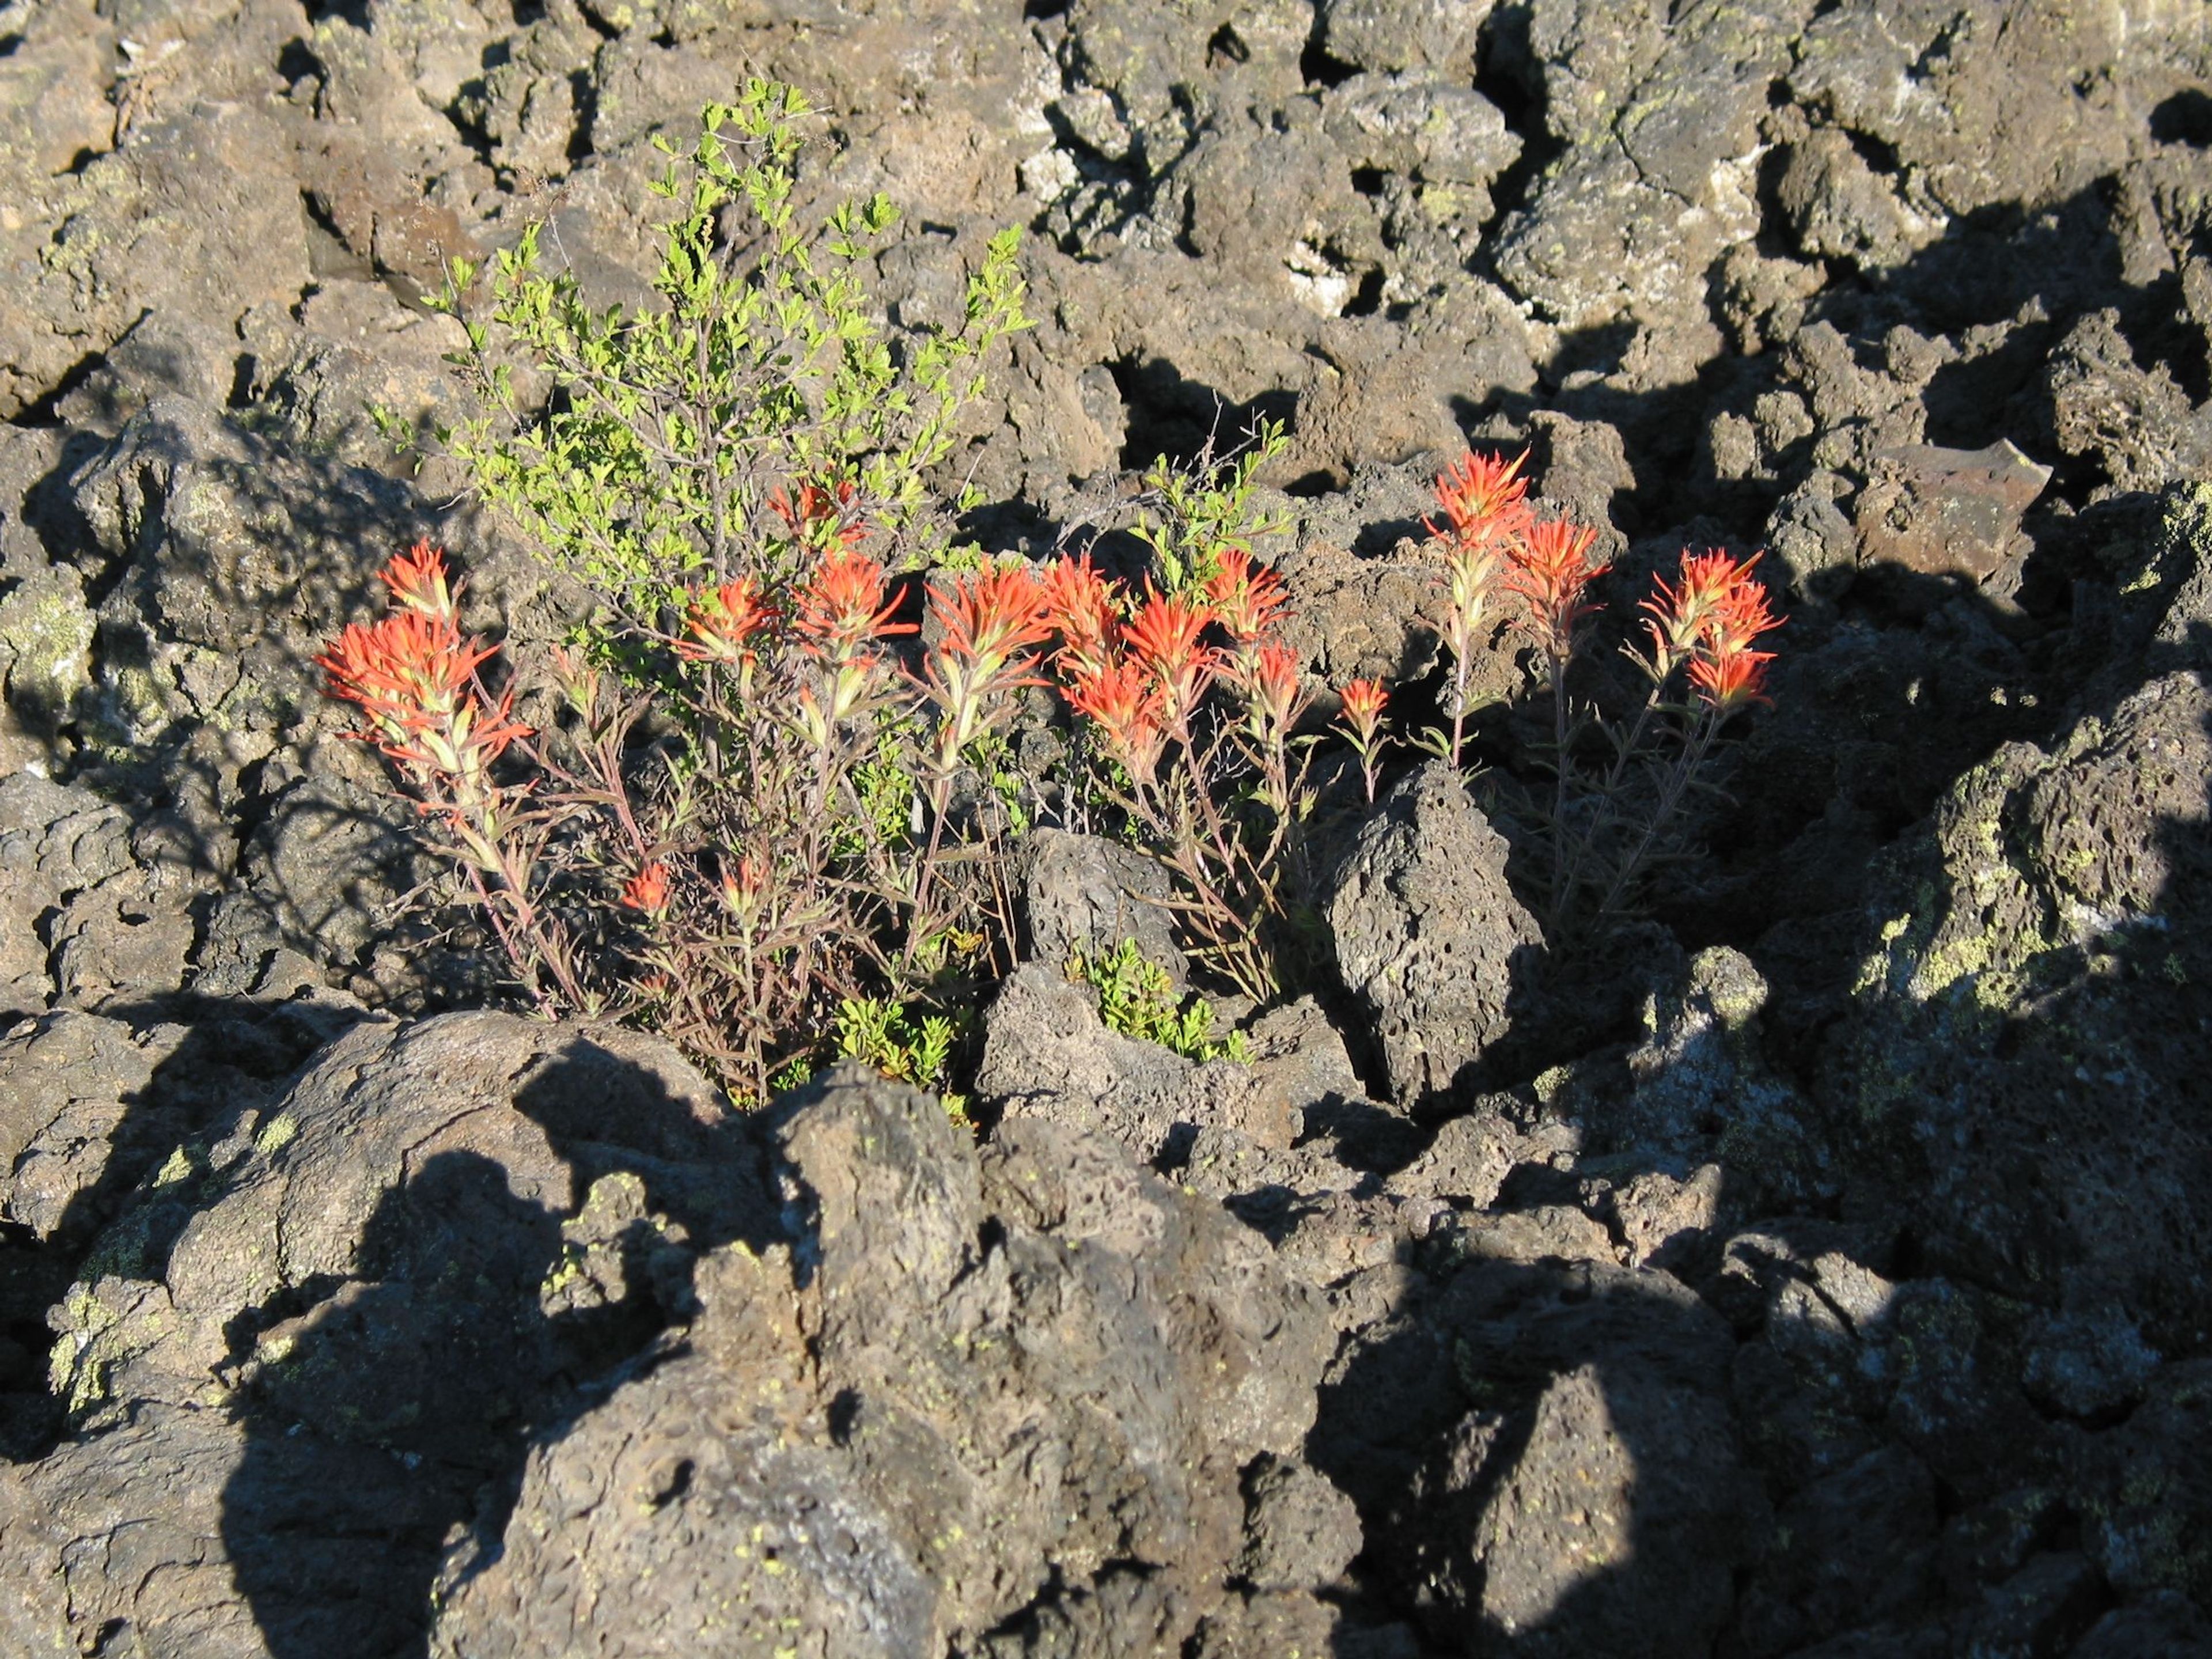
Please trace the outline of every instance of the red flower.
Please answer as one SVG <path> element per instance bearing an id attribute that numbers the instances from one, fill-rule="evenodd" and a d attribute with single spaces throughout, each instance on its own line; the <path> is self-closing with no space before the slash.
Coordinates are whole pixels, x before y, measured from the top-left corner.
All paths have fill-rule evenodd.
<path id="1" fill-rule="evenodd" d="M 1178 731 L 1185 725 L 1218 665 L 1218 653 L 1200 643 L 1205 629 L 1212 618 L 1210 609 L 1188 594 L 1162 595 L 1148 586 L 1145 604 L 1122 630 L 1122 640 L 1137 664 L 1152 677 L 1158 689 L 1169 728 Z"/>
<path id="2" fill-rule="evenodd" d="M 944 630 L 944 640 L 936 654 L 963 660 L 981 678 L 989 678 L 1019 653 L 1049 638 L 1053 628 L 1046 609 L 1046 589 L 1026 565 L 1008 565 L 957 577 L 949 593 L 941 588 L 932 589 L 932 612 Z"/>
<path id="3" fill-rule="evenodd" d="M 665 866 L 658 860 L 647 864 L 626 883 L 621 891 L 620 902 L 626 907 L 649 915 L 657 914 L 665 908 L 669 896 L 669 873 Z"/>
<path id="4" fill-rule="evenodd" d="M 1376 738 L 1389 696 L 1388 690 L 1378 679 L 1357 678 L 1345 685 L 1340 693 L 1343 720 L 1355 744 L 1363 750 Z"/>
<path id="5" fill-rule="evenodd" d="M 1765 585 L 1749 579 L 1747 573 L 1760 556 L 1756 556 L 1736 571 L 1736 580 L 1715 600 L 1707 631 L 1717 651 L 1734 652 L 1748 646 L 1760 635 L 1779 626 L 1784 619 L 1772 616 Z"/>
<path id="6" fill-rule="evenodd" d="M 1690 663 L 1689 676 L 1702 703 L 1723 717 L 1755 702 L 1771 705 L 1773 700 L 1764 693 L 1765 665 L 1773 659 L 1773 653 L 1737 649 L 1723 653 L 1701 653 Z"/>
<path id="7" fill-rule="evenodd" d="M 1662 673 L 1713 627 L 1752 624 L 1752 635 L 1778 623 L 1766 616 L 1765 589 L 1749 574 L 1763 556 L 1758 553 L 1741 563 L 1719 549 L 1696 555 L 1686 548 L 1681 556 L 1678 583 L 1671 587 L 1662 577 L 1654 576 L 1654 595 L 1639 605 L 1649 614 L 1644 625 L 1653 637 L 1656 664 Z"/>
<path id="8" fill-rule="evenodd" d="M 1506 587 L 1523 599 L 1528 609 L 1526 624 L 1556 661 L 1571 655 L 1574 633 L 1581 620 L 1599 608 L 1584 603 L 1583 597 L 1589 580 L 1607 568 L 1607 561 L 1589 557 L 1597 532 L 1564 520 L 1534 523 L 1507 547 L 1511 567 L 1504 580 Z"/>
<path id="9" fill-rule="evenodd" d="M 935 760 L 939 770 L 949 770 L 989 722 L 984 702 L 993 694 L 1036 683 L 1025 653 L 1050 636 L 1042 584 L 1026 565 L 1009 565 L 956 578 L 949 593 L 941 589 L 932 591 L 932 612 L 943 630 L 943 641 L 927 655 L 924 681 L 941 714 Z"/>
<path id="10" fill-rule="evenodd" d="M 1151 783 L 1164 744 L 1164 702 L 1154 675 L 1136 663 L 1125 661 L 1100 666 L 1078 675 L 1064 694 L 1072 707 L 1092 720 L 1104 735 L 1109 749 L 1140 788 Z"/>
<path id="11" fill-rule="evenodd" d="M 1495 457 L 1469 453 L 1439 476 L 1435 489 L 1449 525 L 1449 536 L 1463 543 L 1495 543 L 1525 532 L 1531 518 L 1526 498 L 1528 481 L 1519 474 L 1528 456 L 1526 451 L 1508 464 Z M 1448 533 L 1428 521 L 1432 536 Z"/>
<path id="12" fill-rule="evenodd" d="M 899 600 L 886 598 L 887 579 L 883 566 L 865 555 L 843 550 L 829 555 L 817 568 L 799 593 L 796 627 L 822 653 L 841 662 L 854 654 L 865 641 L 920 631 L 915 624 L 891 623 Z"/>
<path id="13" fill-rule="evenodd" d="M 494 647 L 464 640 L 451 621 L 414 610 L 404 610 L 370 624 L 349 623 L 316 664 L 325 670 L 331 696 L 359 704 L 371 726 L 353 735 L 377 741 L 397 757 L 405 759 L 420 733 L 450 724 L 463 706 L 474 701 L 472 681 L 477 666 L 495 653 Z"/>
<path id="14" fill-rule="evenodd" d="M 757 908 L 767 886 L 767 876 L 761 866 L 750 857 L 741 857 L 733 870 L 725 864 L 720 881 L 720 896 L 725 905 L 743 921 Z"/>
<path id="15" fill-rule="evenodd" d="M 1221 551 L 1218 573 L 1206 585 L 1205 591 L 1217 618 L 1240 644 L 1249 644 L 1273 632 L 1288 613 L 1288 598 L 1280 577 L 1267 565 L 1255 565 L 1248 551 L 1232 545 Z"/>
<path id="16" fill-rule="evenodd" d="M 1048 621 L 1062 641 L 1054 656 L 1065 672 L 1072 674 L 1103 668 L 1111 657 L 1111 641 L 1118 622 L 1111 591 L 1086 552 L 1079 559 L 1063 555 L 1048 568 L 1042 582 L 1042 603 Z"/>
<path id="17" fill-rule="evenodd" d="M 1388 690 L 1375 678 L 1354 678 L 1340 692 L 1342 707 L 1338 723 L 1358 757 L 1367 799 L 1371 805 L 1376 796 L 1381 763 L 1388 742 L 1382 733 L 1382 720 L 1388 700 Z"/>
<path id="18" fill-rule="evenodd" d="M 1237 657 L 1231 672 L 1246 700 L 1249 731 L 1261 744 L 1269 744 L 1288 732 L 1304 704 L 1297 653 L 1280 641 L 1270 641 Z"/>
<path id="19" fill-rule="evenodd" d="M 512 718 L 513 688 L 488 702 L 475 676 L 495 648 L 462 636 L 454 620 L 441 553 L 420 544 L 387 566 L 383 576 L 400 608 L 372 624 L 349 623 L 316 663 L 325 672 L 328 694 L 358 706 L 360 712 L 348 738 L 374 743 L 402 768 L 416 793 L 420 812 L 446 817 L 479 862 L 497 863 L 491 842 L 504 793 L 490 779 L 490 768 L 509 745 L 531 730 Z"/>
<path id="20" fill-rule="evenodd" d="M 1662 683 L 1676 664 L 1687 657 L 1692 689 L 1707 707 L 1724 715 L 1753 701 L 1769 702 L 1763 693 L 1765 666 L 1773 654 L 1752 649 L 1759 636 L 1782 624 L 1771 613 L 1766 588 L 1750 574 L 1764 554 L 1741 562 L 1718 549 L 1696 555 L 1685 549 L 1675 586 L 1655 576 L 1655 595 L 1641 602 L 1653 642 L 1652 672 Z"/>
<path id="21" fill-rule="evenodd" d="M 866 526 L 850 518 L 857 499 L 857 489 L 850 480 L 842 480 L 830 489 L 812 482 L 801 482 L 795 503 L 781 485 L 769 495 L 767 505 L 784 523 L 794 538 L 823 552 L 851 551 L 866 535 Z"/>
<path id="22" fill-rule="evenodd" d="M 400 605 L 433 617 L 452 620 L 456 617 L 455 598 L 458 588 L 449 588 L 443 550 L 419 539 L 406 554 L 395 556 L 379 574 Z"/>
<path id="23" fill-rule="evenodd" d="M 753 662 L 752 641 L 772 623 L 775 611 L 760 595 L 751 578 L 744 578 L 692 594 L 687 610 L 684 629 L 690 638 L 677 645 L 678 654 L 690 660 L 745 666 Z"/>

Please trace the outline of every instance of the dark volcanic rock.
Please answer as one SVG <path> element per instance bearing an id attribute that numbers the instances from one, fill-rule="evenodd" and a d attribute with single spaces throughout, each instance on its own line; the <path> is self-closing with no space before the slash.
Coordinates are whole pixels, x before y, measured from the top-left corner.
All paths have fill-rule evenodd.
<path id="1" fill-rule="evenodd" d="M 1509 1030 L 1513 1015 L 1531 994 L 1543 943 L 1536 924 L 1505 883 L 1506 842 L 1489 825 L 1458 778 L 1442 763 L 1431 763 L 1398 784 L 1364 826 L 1335 877 L 1327 904 L 1340 975 L 1369 1012 L 1393 1097 L 1412 1106 L 1448 1092 Z"/>
<path id="2" fill-rule="evenodd" d="M 0 1601 L 24 1632 L 82 1643 L 113 1621 L 148 1652 L 384 1655 L 422 1639 L 429 1583 L 449 1527 L 483 1516 L 556 1399 L 645 1343 L 686 1292 L 682 1241 L 735 1237 L 773 1224 L 749 1149 L 726 1141 L 719 1101 L 690 1069 L 650 1038 L 561 1030 L 489 1014 L 356 1030 L 270 1109 L 246 1114 L 219 1144 L 176 1154 L 100 1243 L 55 1313 L 54 1385 L 76 1416 L 77 1437 L 0 1484 L 10 1590 Z M 125 1557 L 84 1546 L 120 1530 L 132 1540 Z"/>
<path id="3" fill-rule="evenodd" d="M 1515 1651 L 1670 1654 L 1711 1640 L 1734 1607 L 1734 1570 L 1750 1557 L 1764 1522 L 1764 1498 L 1738 1455 L 1724 1389 L 1729 1340 L 1723 1323 L 1669 1277 L 1602 1267 L 1492 1261 L 1468 1266 L 1447 1286 L 1435 1309 L 1452 1378 L 1420 1410 L 1377 1388 L 1384 1368 L 1425 1363 L 1411 1341 L 1378 1344 L 1331 1381 L 1316 1441 L 1316 1460 L 1359 1497 L 1393 1574 L 1419 1588 L 1438 1637 L 1473 1651 L 1510 1643 Z"/>
<path id="4" fill-rule="evenodd" d="M 2212 41 L 2202 5 L 1990 0 L 1104 0 L 892 6 L 707 0 L 17 0 L 0 12 L 0 1651 L 209 1656 L 699 1650 L 1280 1659 L 1653 1652 L 1822 1659 L 2212 1652 L 2206 1249 L 2212 506 Z M 1352 835 L 1340 753 L 1317 755 L 1320 912 L 1343 982 L 1242 1019 L 1253 1063 L 1194 1063 L 1108 1032 L 1065 960 L 1133 939 L 1185 983 L 1156 869 L 1057 830 L 1026 843 L 1026 967 L 994 992 L 973 1094 L 997 1134 L 979 1153 L 923 1098 L 845 1077 L 749 1122 L 648 1040 L 483 1015 L 395 1028 L 327 986 L 409 1007 L 495 983 L 449 916 L 394 914 L 430 878 L 370 750 L 337 742 L 312 659 L 397 548 L 442 535 L 471 574 L 471 628 L 532 646 L 574 620 L 441 460 L 410 475 L 370 411 L 428 430 L 466 411 L 444 357 L 464 337 L 424 306 L 451 257 L 510 248 L 529 222 L 592 304 L 651 302 L 660 153 L 755 73 L 793 80 L 822 106 L 793 202 L 801 222 L 880 188 L 906 216 L 860 276 L 894 332 L 954 323 L 988 239 L 1018 223 L 1033 328 L 1005 343 L 933 487 L 974 481 L 986 505 L 963 529 L 993 551 L 1075 544 L 1143 511 L 1133 470 L 1284 418 L 1290 447 L 1261 483 L 1317 732 L 1352 675 L 1388 678 L 1400 737 L 1431 721 L 1439 686 L 1432 478 L 1468 443 L 1530 456 L 1544 507 L 1589 521 L 1613 556 L 1574 690 L 1607 709 L 1632 697 L 1642 580 L 1686 545 L 1771 550 L 1775 706 L 1731 724 L 1643 915 L 1555 961 L 1504 880 L 1508 844 L 1441 768 L 1419 770 Z M 1468 753 L 1506 801 L 1548 775 L 1523 638 L 1502 627 L 1474 662 Z M 1025 714 L 1012 753 L 1038 775 L 1065 745 Z"/>
<path id="5" fill-rule="evenodd" d="M 434 1651 L 533 1654 L 586 1632 L 606 1652 L 658 1652 L 668 1640 L 806 1635 L 826 1655 L 903 1655 L 969 1646 L 987 1632 L 1073 1619 L 1144 1583 L 1143 1612 L 1122 1605 L 1110 1630 L 1137 1616 L 1171 1649 L 1227 1603 L 1245 1528 L 1237 1473 L 1262 1453 L 1293 1459 L 1310 1421 L 1326 1332 L 1309 1298 L 1271 1267 L 1265 1245 L 1223 1216 L 1140 1173 L 1111 1146 L 1042 1123 L 1011 1122 L 980 1158 L 932 1098 L 848 1074 L 779 1109 L 770 1129 L 802 1231 L 762 1254 L 735 1246 L 700 1262 L 701 1311 L 684 1346 L 533 1454 L 501 1552 L 461 1573 L 440 1616 Z M 1334 1576 L 1346 1547 L 1328 1545 L 1285 1565 L 1301 1581 Z M 1281 1509 L 1263 1477 L 1252 1501 Z M 589 1588 L 616 1581 L 630 1587 L 617 1600 Z"/>
<path id="6" fill-rule="evenodd" d="M 2158 1265 L 2193 1253 L 2208 1224 L 2199 1208 L 2211 1146 L 2174 1080 L 2201 1074 L 2208 1029 L 2197 872 L 2212 854 L 2205 832 L 2209 696 L 2197 674 L 2178 674 L 2151 683 L 2104 719 L 2087 719 L 2050 753 L 2014 744 L 1963 778 L 1887 886 L 1855 1014 L 1841 1029 L 1822 1090 L 1832 1110 L 1873 1137 L 1863 1150 L 1888 1152 L 1898 1177 L 1924 1185 L 1899 1194 L 1925 1222 L 1930 1250 L 2011 1293 L 2048 1305 L 2077 1293 L 2095 1301 L 2115 1296 L 2157 1346 L 2159 1328 L 2197 1329 L 2199 1288 Z"/>

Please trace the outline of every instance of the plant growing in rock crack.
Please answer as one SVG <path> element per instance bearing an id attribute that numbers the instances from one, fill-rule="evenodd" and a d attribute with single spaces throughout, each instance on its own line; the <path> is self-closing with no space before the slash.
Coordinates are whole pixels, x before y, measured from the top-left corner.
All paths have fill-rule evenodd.
<path id="1" fill-rule="evenodd" d="M 457 260 L 442 303 L 463 322 L 469 346 L 455 358 L 481 399 L 483 412 L 440 434 L 487 502 L 508 513 L 558 570 L 580 582 L 607 611 L 609 631 L 658 629 L 703 587 L 747 579 L 771 599 L 804 578 L 811 561 L 866 532 L 878 557 L 896 569 L 927 562 L 948 543 L 947 502 L 929 487 L 927 474 L 952 452 L 961 411 L 984 390 L 983 354 L 1025 326 L 1012 229 L 991 240 L 968 287 L 963 325 L 891 340 L 872 315 L 860 273 L 898 221 L 884 196 L 839 206 L 817 230 L 801 225 L 793 198 L 807 105 L 795 88 L 755 80 L 734 106 L 708 105 L 692 154 L 672 159 L 654 192 L 678 207 L 665 231 L 654 309 L 592 308 L 570 272 L 544 273 L 537 227 L 483 272 Z M 549 376 L 558 394 L 542 407 L 526 406 L 514 372 L 518 358 Z M 473 289 L 488 274 L 489 313 L 476 315 Z"/>
<path id="2" fill-rule="evenodd" d="M 1287 528 L 1287 521 L 1269 515 L 1254 497 L 1258 472 L 1288 447 L 1287 432 L 1282 422 L 1260 421 L 1247 434 L 1248 441 L 1224 457 L 1217 453 L 1215 438 L 1210 435 L 1197 457 L 1181 465 L 1162 454 L 1146 475 L 1138 520 L 1130 532 L 1152 550 L 1166 591 L 1172 594 L 1205 586 L 1219 576 L 1223 556 L 1231 550 L 1248 553 L 1261 538 Z"/>
<path id="3" fill-rule="evenodd" d="M 655 1024 L 751 1098 L 823 1052 L 842 1012 L 881 1004 L 927 1025 L 931 1004 L 1004 963 L 1005 904 L 995 849 L 1007 818 L 979 770 L 1043 639 L 1041 586 L 1029 568 L 980 563 L 926 590 L 939 641 L 917 647 L 919 584 L 896 574 L 944 550 L 948 507 L 926 477 L 951 451 L 960 412 L 981 388 L 981 353 L 1024 322 L 1012 233 L 992 240 L 969 286 L 964 325 L 892 343 L 871 318 L 857 269 L 896 219 L 882 198 L 837 210 L 817 233 L 801 228 L 792 199 L 805 104 L 792 89 L 760 81 L 734 106 L 708 106 L 695 150 L 672 161 L 657 190 L 673 204 L 652 308 L 592 310 L 568 274 L 544 275 L 534 233 L 494 264 L 488 315 L 470 308 L 477 270 L 457 262 L 447 300 L 468 331 L 459 362 L 483 399 L 483 413 L 440 435 L 485 501 L 513 518 L 542 557 L 592 601 L 579 649 L 551 657 L 562 713 L 535 733 L 511 720 L 512 683 L 494 698 L 476 678 L 490 648 L 454 636 L 417 641 L 404 615 L 348 630 L 325 663 L 430 820 L 445 826 L 519 979 L 543 1007 L 616 1010 Z M 528 363 L 551 394 L 526 406 L 516 369 Z M 416 665 L 394 690 L 376 651 Z M 519 775 L 495 781 L 492 764 L 510 752 Z"/>
<path id="4" fill-rule="evenodd" d="M 1773 653 L 1756 647 L 1780 623 L 1754 570 L 1761 557 L 1684 550 L 1675 581 L 1657 576 L 1640 606 L 1648 645 L 1624 645 L 1648 688 L 1643 700 L 1624 721 L 1572 699 L 1569 680 L 1595 606 L 1587 592 L 1607 564 L 1593 555 L 1595 531 L 1564 520 L 1538 520 L 1528 502 L 1524 455 L 1510 461 L 1470 454 L 1440 476 L 1436 489 L 1446 522 L 1428 526 L 1443 558 L 1444 620 L 1437 626 L 1450 664 L 1443 708 L 1450 729 L 1425 733 L 1420 745 L 1458 765 L 1462 760 L 1473 656 L 1496 631 L 1492 605 L 1502 599 L 1504 620 L 1538 648 L 1553 716 L 1549 801 L 1535 812 L 1547 858 L 1545 927 L 1555 946 L 1632 901 L 1639 878 L 1672 847 L 1686 800 L 1702 787 L 1701 775 L 1728 721 L 1753 703 L 1768 702 L 1763 685 Z"/>
<path id="5" fill-rule="evenodd" d="M 956 1047 L 968 1023 L 966 1018 L 941 1014 L 911 1015 L 908 1011 L 878 998 L 848 998 L 840 1006 L 833 1039 L 837 1058 L 862 1060 L 891 1079 L 938 1092 L 947 1110 L 957 1121 L 967 1121 L 967 1097 L 947 1090 Z"/>
<path id="6" fill-rule="evenodd" d="M 1088 983 L 1098 994 L 1101 1018 L 1110 1030 L 1161 1045 L 1181 1055 L 1200 1061 L 1224 1058 L 1242 1062 L 1249 1060 L 1249 1049 L 1243 1033 L 1233 1030 L 1219 1040 L 1214 1035 L 1214 1010 L 1203 997 L 1176 998 L 1166 969 L 1146 957 L 1135 939 L 1125 939 L 1109 955 L 1092 956 L 1079 953 L 1068 963 L 1069 979 Z"/>
<path id="7" fill-rule="evenodd" d="M 532 968 L 529 983 L 541 1006 L 550 1006 L 555 992 L 572 1007 L 593 1008 L 568 927 L 533 897 L 534 867 L 561 816 L 526 787 L 497 780 L 494 767 L 510 747 L 532 732 L 513 717 L 514 687 L 490 693 L 479 673 L 496 649 L 460 631 L 458 610 L 460 585 L 450 581 L 441 551 L 420 542 L 380 572 L 392 608 L 374 624 L 349 623 L 320 659 L 331 694 L 357 707 L 351 736 L 374 744 L 386 755 L 432 836 L 452 854 L 510 959 Z"/>

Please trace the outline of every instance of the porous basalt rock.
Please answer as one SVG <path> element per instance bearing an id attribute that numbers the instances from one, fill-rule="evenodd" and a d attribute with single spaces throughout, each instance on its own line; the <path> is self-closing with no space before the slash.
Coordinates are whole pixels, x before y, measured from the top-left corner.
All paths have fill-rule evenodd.
<path id="1" fill-rule="evenodd" d="M 610 1652 L 653 1651 L 672 1636 L 811 1640 L 823 1655 L 904 1654 L 970 1647 L 993 1631 L 1072 1617 L 1145 1581 L 1145 1622 L 1171 1648 L 1233 1607 L 1237 1564 L 1273 1560 L 1279 1519 L 1248 1546 L 1238 1472 L 1264 1455 L 1293 1471 L 1328 1343 L 1311 1297 L 1272 1267 L 1265 1245 L 1224 1217 L 1137 1170 L 1118 1147 L 1047 1123 L 1011 1121 L 979 1156 L 932 1098 L 847 1072 L 779 1108 L 769 1127 L 799 1231 L 761 1253 L 733 1245 L 699 1263 L 700 1310 L 685 1345 L 532 1454 L 502 1551 L 461 1572 L 445 1600 L 432 1645 L 436 1653 L 529 1653 L 583 1629 Z M 1285 1565 L 1301 1589 L 1341 1569 L 1345 1546 L 1328 1543 Z M 1261 1479 L 1252 1500 L 1260 1516 L 1281 1515 L 1280 1477 Z M 618 1604 L 587 1587 L 617 1581 L 631 1587 Z M 1316 1522 L 1342 1531 L 1343 1516 L 1322 1502 Z M 679 1550 L 698 1570 L 658 1571 Z"/>
<path id="2" fill-rule="evenodd" d="M 1450 1091 L 1510 1027 L 1513 1013 L 1530 992 L 1541 947 L 1540 929 L 1505 883 L 1506 842 L 1490 826 L 1451 768 L 1431 762 L 1398 784 L 1364 826 L 1334 878 L 1326 903 L 1340 975 L 1369 1013 L 1393 1098 L 1411 1106 Z"/>

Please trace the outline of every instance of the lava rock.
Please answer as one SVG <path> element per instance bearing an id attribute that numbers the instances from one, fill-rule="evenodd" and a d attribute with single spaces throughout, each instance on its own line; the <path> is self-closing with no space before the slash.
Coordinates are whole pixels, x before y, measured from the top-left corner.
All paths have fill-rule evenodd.
<path id="1" fill-rule="evenodd" d="M 582 1627 L 611 1653 L 657 1651 L 673 1632 L 805 1632 L 827 1655 L 905 1654 L 974 1643 L 987 1632 L 1114 1609 L 1109 1629 L 1148 1628 L 1173 1647 L 1223 1607 L 1245 1529 L 1238 1472 L 1262 1453 L 1291 1461 L 1310 1421 L 1327 1330 L 1307 1294 L 1271 1268 L 1264 1245 L 1225 1217 L 1141 1173 L 1116 1146 L 1045 1122 L 1009 1121 L 981 1156 L 933 1099 L 847 1070 L 781 1105 L 768 1125 L 798 1232 L 760 1252 L 733 1246 L 700 1264 L 701 1311 L 684 1349 L 632 1379 L 532 1456 L 503 1547 L 455 1573 L 431 1646 L 438 1653 L 534 1652 Z M 1139 1571 L 1146 1585 L 1142 1607 L 1119 1606 Z M 630 1587 L 617 1601 L 589 1588 L 613 1581 Z"/>
<path id="2" fill-rule="evenodd" d="M 1397 785 L 1367 823 L 1334 879 L 1326 903 L 1340 976 L 1370 1015 L 1392 1097 L 1407 1106 L 1434 1101 L 1453 1089 L 1509 1031 L 1514 1014 L 1530 995 L 1543 941 L 1534 920 L 1513 895 L 1505 880 L 1506 842 L 1491 826 L 1451 768 L 1431 762 Z"/>

